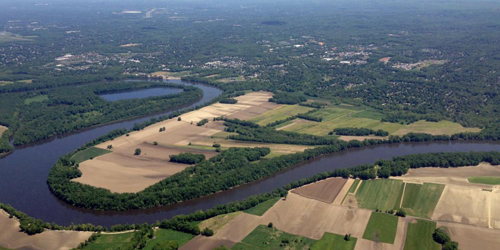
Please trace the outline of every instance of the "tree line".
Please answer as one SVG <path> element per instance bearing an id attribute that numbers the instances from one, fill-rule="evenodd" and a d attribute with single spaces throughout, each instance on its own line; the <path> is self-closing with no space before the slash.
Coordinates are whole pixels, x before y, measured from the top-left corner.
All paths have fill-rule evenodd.
<path id="1" fill-rule="evenodd" d="M 346 128 L 336 128 L 331 132 L 328 134 L 333 135 L 354 136 L 367 136 L 371 135 L 380 136 L 388 136 L 389 132 L 379 129 L 380 130 L 376 130 L 365 128 L 355 128 L 350 127 Z"/>

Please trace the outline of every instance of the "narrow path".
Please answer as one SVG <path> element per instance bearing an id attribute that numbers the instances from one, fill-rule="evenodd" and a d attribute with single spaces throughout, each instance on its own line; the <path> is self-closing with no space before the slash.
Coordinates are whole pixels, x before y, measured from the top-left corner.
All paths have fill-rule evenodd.
<path id="1" fill-rule="evenodd" d="M 402 208 L 402 205 L 404 198 L 405 191 L 407 183 L 405 182 L 404 181 L 404 186 L 402 195 L 400 203 L 399 208 Z"/>
<path id="2" fill-rule="evenodd" d="M 492 207 L 491 201 L 493 192 L 490 192 L 488 196 L 488 228 L 492 228 L 491 223 L 491 205 Z"/>

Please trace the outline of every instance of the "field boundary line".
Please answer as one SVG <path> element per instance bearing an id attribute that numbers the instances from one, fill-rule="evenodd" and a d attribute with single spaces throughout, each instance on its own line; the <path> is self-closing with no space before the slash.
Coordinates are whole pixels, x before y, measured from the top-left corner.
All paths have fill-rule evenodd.
<path id="1" fill-rule="evenodd" d="M 356 195 L 358 190 L 361 185 L 363 181 L 364 180 L 360 180 L 360 183 L 359 181 L 358 185 L 353 193 L 353 195 Z"/>
<path id="2" fill-rule="evenodd" d="M 399 208 L 402 208 L 403 201 L 405 196 L 405 191 L 407 183 L 405 181 L 404 184 L 403 191 L 400 203 Z"/>

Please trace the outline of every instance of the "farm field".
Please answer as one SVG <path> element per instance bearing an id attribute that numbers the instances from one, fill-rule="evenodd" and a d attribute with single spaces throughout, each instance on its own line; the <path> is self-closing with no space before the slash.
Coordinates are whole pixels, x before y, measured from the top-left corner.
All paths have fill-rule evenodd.
<path id="1" fill-rule="evenodd" d="M 277 202 L 282 198 L 278 197 L 276 198 L 270 199 L 257 205 L 257 206 L 251 208 L 244 211 L 245 213 L 261 216 L 267 211 Z"/>
<path id="2" fill-rule="evenodd" d="M 363 181 L 360 186 L 355 196 L 358 206 L 362 208 L 366 208 L 374 210 L 378 209 L 383 211 L 400 208 L 399 207 L 402 196 L 403 188 L 403 182 L 399 180 L 383 179 L 376 180 L 371 180 Z"/>
<path id="3" fill-rule="evenodd" d="M 394 243 L 398 226 L 398 217 L 393 215 L 384 213 L 372 212 L 368 224 L 362 238 L 378 242 L 393 244 Z"/>
<path id="4" fill-rule="evenodd" d="M 224 131 L 223 122 L 212 122 L 213 118 L 223 116 L 231 118 L 250 119 L 275 108 L 280 106 L 267 101 L 273 94 L 265 92 L 253 92 L 236 98 L 239 104 L 223 104 L 217 103 L 182 115 L 181 120 L 171 119 L 152 125 L 146 128 L 95 146 L 106 151 L 112 145 L 111 153 L 95 157 L 94 159 L 81 162 L 79 169 L 83 172 L 81 177 L 73 180 L 85 184 L 108 189 L 113 192 L 123 193 L 128 192 L 138 192 L 168 177 L 185 169 L 188 165 L 169 162 L 169 156 L 185 152 L 204 154 L 208 159 L 218 154 L 212 146 L 215 140 L 224 140 L 211 137 Z M 293 145 L 289 147 L 280 145 L 272 145 L 272 150 L 276 149 L 275 154 L 284 154 L 302 151 L 308 147 Z M 237 145 L 241 147 L 261 147 L 265 144 L 228 141 L 221 144 L 223 148 Z M 202 127 L 195 124 L 203 119 L 207 119 L 211 121 Z M 141 149 L 141 155 L 135 155 L 135 149 Z M 160 129 L 166 130 L 160 133 Z"/>
<path id="5" fill-rule="evenodd" d="M 254 122 L 260 125 L 264 126 L 270 123 L 277 122 L 275 121 L 286 119 L 293 116 L 300 114 L 305 113 L 311 110 L 313 110 L 313 108 L 306 107 L 298 105 L 284 105 L 271 110 L 266 112 L 254 118 L 250 119 L 250 121 Z"/>
<path id="6" fill-rule="evenodd" d="M 18 220 L 9 218 L 9 215 L 2 210 L 0 210 L 0 246 L 1 246 L 7 249 L 29 249 L 64 250 L 72 249 L 78 246 L 82 242 L 86 240 L 91 236 L 91 232 L 60 231 L 47 230 L 42 233 L 31 236 L 19 231 L 19 226 L 20 224 Z"/>
<path id="7" fill-rule="evenodd" d="M 424 183 L 423 185 L 410 183 L 407 183 L 406 186 L 402 206 L 409 214 L 420 217 L 430 218 L 440 198 L 445 186 L 441 184 Z"/>
<path id="8" fill-rule="evenodd" d="M 33 40 L 37 37 L 35 36 L 20 36 L 22 35 L 15 34 L 8 32 L 3 31 L 1 32 L 0 33 L 0 43 L 15 42 L 23 42 L 23 41 L 28 42 L 35 41 Z"/>
<path id="9" fill-rule="evenodd" d="M 105 154 L 111 153 L 113 151 L 98 148 L 92 147 L 85 150 L 79 152 L 74 155 L 73 155 L 72 159 L 75 160 L 76 164 L 80 164 L 80 163 L 94 158 Z"/>
<path id="10" fill-rule="evenodd" d="M 448 184 L 477 187 L 491 187 L 491 185 L 469 182 L 468 178 L 473 177 L 481 176 L 496 177 L 500 177 L 500 166 L 493 166 L 487 163 L 482 163 L 476 166 L 471 166 L 456 168 L 428 168 L 410 169 L 406 175 L 397 177 L 390 177 L 393 179 L 397 179 L 409 182 L 418 183 L 422 183 L 427 182 L 431 183 Z"/>
<path id="11" fill-rule="evenodd" d="M 348 179 L 338 178 L 330 178 L 325 180 L 320 181 L 298 188 L 291 191 L 292 192 L 307 198 L 318 200 L 327 203 L 332 203 L 340 192 L 346 183 Z"/>
<path id="12" fill-rule="evenodd" d="M 490 250 L 497 249 L 500 244 L 500 230 L 496 229 L 483 228 L 474 226 L 456 223 L 442 222 L 437 222 L 437 228 L 446 228 L 452 240 L 459 243 L 459 249 L 464 250 L 473 250 L 486 249 Z"/>
<path id="13" fill-rule="evenodd" d="M 474 183 L 492 185 L 500 185 L 500 177 L 488 176 L 476 176 L 474 177 L 469 177 L 468 180 L 470 183 Z"/>
<path id="14" fill-rule="evenodd" d="M 477 132 L 481 130 L 477 128 L 465 128 L 459 124 L 447 121 L 434 122 L 420 121 L 407 125 L 403 125 L 395 123 L 383 122 L 381 120 L 384 116 L 376 111 L 369 110 L 365 110 L 361 108 L 343 105 L 336 106 L 325 108 L 313 113 L 312 115 L 323 118 L 323 122 L 316 122 L 300 120 L 296 120 L 282 124 L 278 129 L 302 133 L 318 135 L 326 135 L 335 128 L 350 127 L 366 128 L 376 130 L 382 129 L 388 132 L 392 135 L 403 135 L 411 132 L 420 133 L 426 133 L 435 135 L 444 134 L 450 135 L 461 132 Z M 345 139 L 353 139 L 350 136 Z M 377 138 L 375 137 L 367 137 L 370 138 Z"/>
<path id="15" fill-rule="evenodd" d="M 351 237 L 349 241 L 346 241 L 342 235 L 333 234 L 329 233 L 325 233 L 322 238 L 318 241 L 312 246 L 311 250 L 327 250 L 331 249 L 338 250 L 353 250 L 356 244 L 357 240 L 357 238 L 353 237 Z"/>
<path id="16" fill-rule="evenodd" d="M 404 250 L 418 250 L 422 249 L 431 250 L 440 250 L 441 246 L 433 240 L 432 235 L 436 228 L 436 222 L 423 220 L 413 220 L 408 223 L 408 226 L 405 243 Z"/>
<path id="17" fill-rule="evenodd" d="M 216 233 L 223 227 L 242 213 L 243 212 L 236 212 L 228 214 L 224 214 L 205 220 L 198 224 L 199 227 L 202 231 L 204 228 L 208 228 L 212 230 Z"/>
<path id="18" fill-rule="evenodd" d="M 316 241 L 308 238 L 294 235 L 278 230 L 275 228 L 270 228 L 264 225 L 260 225 L 245 238 L 242 242 L 237 244 L 231 248 L 232 250 L 271 249 L 307 249 L 313 246 Z"/>

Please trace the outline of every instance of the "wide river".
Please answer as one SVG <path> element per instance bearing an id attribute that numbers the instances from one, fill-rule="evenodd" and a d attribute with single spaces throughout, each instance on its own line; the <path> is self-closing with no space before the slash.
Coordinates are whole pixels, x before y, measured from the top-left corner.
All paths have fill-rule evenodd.
<path id="1" fill-rule="evenodd" d="M 133 124 L 145 121 L 151 118 L 170 113 L 171 111 L 164 113 L 103 126 L 56 138 L 39 144 L 17 149 L 11 154 L 0 160 L 0 202 L 10 204 L 19 210 L 39 219 L 64 225 L 83 223 L 91 223 L 97 225 L 109 226 L 116 224 L 154 222 L 169 218 L 179 214 L 187 214 L 197 210 L 210 208 L 216 205 L 241 200 L 253 195 L 271 191 L 288 183 L 326 171 L 354 166 L 361 164 L 372 163 L 378 159 L 388 159 L 392 157 L 418 153 L 441 152 L 498 151 L 500 151 L 500 143 L 484 142 L 447 142 L 425 143 L 406 143 L 390 145 L 381 145 L 356 149 L 351 149 L 318 158 L 298 165 L 278 173 L 268 178 L 213 195 L 175 205 L 151 209 L 120 212 L 107 212 L 86 210 L 72 207 L 60 201 L 52 195 L 47 186 L 46 181 L 50 169 L 60 156 L 70 153 L 82 145 L 113 130 L 121 128 L 132 128 Z M 203 85 L 194 85 L 204 91 L 203 99 L 187 107 L 200 105 L 209 101 L 221 94 L 221 90 Z M 178 81 L 172 82 L 193 85 Z"/>

